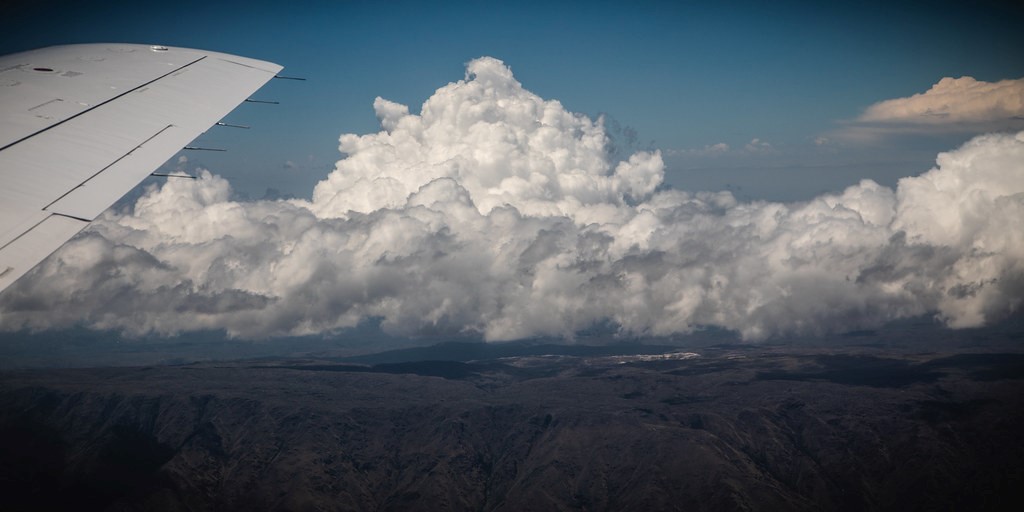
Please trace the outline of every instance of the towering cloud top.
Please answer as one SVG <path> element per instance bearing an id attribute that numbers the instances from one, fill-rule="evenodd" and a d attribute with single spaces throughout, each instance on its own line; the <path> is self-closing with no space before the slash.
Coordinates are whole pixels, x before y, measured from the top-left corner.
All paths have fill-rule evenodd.
<path id="1" fill-rule="evenodd" d="M 376 134 L 340 136 L 341 159 L 308 200 L 232 202 L 227 182 L 206 172 L 196 181 L 171 181 L 149 189 L 130 211 L 112 211 L 0 298 L 0 324 L 4 329 L 61 327 L 79 323 L 137 333 L 172 333 L 194 329 L 224 329 L 234 336 L 257 337 L 333 332 L 373 316 L 392 334 L 461 333 L 497 340 L 543 335 L 570 335 L 597 323 L 610 322 L 631 335 L 667 335 L 712 325 L 736 330 L 750 340 L 785 333 L 818 333 L 871 326 L 899 317 L 932 313 L 953 326 L 979 325 L 1013 313 L 1024 296 L 1024 135 L 986 135 L 939 157 L 936 169 L 901 181 L 896 191 L 867 180 L 842 192 L 799 204 L 739 203 L 727 192 L 694 194 L 660 187 L 664 171 L 660 153 L 639 152 L 622 161 L 612 161 L 602 121 L 566 111 L 559 102 L 540 98 L 522 87 L 502 61 L 485 57 L 468 63 L 466 78 L 437 90 L 414 115 L 408 107 L 378 98 L 373 105 L 383 129 Z"/>
<path id="2" fill-rule="evenodd" d="M 510 206 L 527 215 L 569 217 L 582 224 L 602 219 L 583 206 L 603 204 L 621 206 L 624 200 L 643 200 L 661 183 L 664 170 L 660 154 L 639 153 L 611 168 L 606 149 L 608 143 L 602 123 L 565 110 L 558 101 L 547 101 L 524 89 L 500 60 L 485 57 L 468 63 L 466 79 L 441 88 L 423 104 L 420 115 L 409 114 L 409 108 L 378 97 L 373 105 L 385 131 L 367 135 L 342 135 L 339 150 L 348 155 L 314 191 L 312 209 L 321 217 L 346 217 L 349 211 L 367 213 L 380 209 L 403 207 L 412 194 L 436 180 L 450 179 L 466 190 L 479 213 L 486 214 L 497 207 Z"/>

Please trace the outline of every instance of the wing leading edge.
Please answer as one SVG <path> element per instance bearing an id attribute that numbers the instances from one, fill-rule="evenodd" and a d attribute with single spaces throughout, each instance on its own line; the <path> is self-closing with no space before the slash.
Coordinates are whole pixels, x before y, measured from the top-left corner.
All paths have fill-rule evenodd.
<path id="1" fill-rule="evenodd" d="M 117 44 L 90 44 L 52 47 L 0 57 L 0 192 L 0 292 L 38 264 L 200 134 L 230 112 L 283 69 L 277 64 L 221 53 L 173 47 Z"/>

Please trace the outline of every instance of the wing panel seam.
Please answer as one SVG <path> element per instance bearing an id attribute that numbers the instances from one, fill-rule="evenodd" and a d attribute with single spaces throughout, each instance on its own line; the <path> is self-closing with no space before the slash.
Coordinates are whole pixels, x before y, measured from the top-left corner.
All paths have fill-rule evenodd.
<path id="1" fill-rule="evenodd" d="M 129 156 L 148 142 L 152 140 L 174 126 L 173 124 L 169 124 L 141 142 L 131 149 L 78 184 L 42 208 L 45 212 L 52 206 L 68 195 L 86 185 L 91 180 Z M 80 218 L 55 212 L 50 212 L 52 213 L 82 220 Z M 86 220 L 86 222 L 91 222 L 91 220 Z"/>
<path id="2" fill-rule="evenodd" d="M 30 232 L 44 222 L 48 217 L 44 217 L 26 229 L 16 236 L 10 239 L 7 243 L 0 247 L 0 251 L 5 249 L 26 234 Z"/>
<path id="3" fill-rule="evenodd" d="M 10 246 L 26 235 L 30 233 L 45 222 L 52 216 L 59 216 L 83 222 L 87 224 L 91 223 L 92 221 L 69 215 L 59 213 L 47 212 L 51 214 L 42 218 L 31 226 L 24 230 L 19 234 L 8 241 L 7 243 L 0 247 L 0 251 L 2 251 Z M 0 276 L 7 272 L 0 272 Z"/>
<path id="4" fill-rule="evenodd" d="M 121 93 L 89 108 L 23 137 L 8 144 L 0 148 L 0 152 L 4 150 L 42 133 L 61 125 L 69 121 L 94 110 L 126 95 L 149 86 L 154 83 L 175 73 L 207 58 L 208 56 L 204 55 L 153 79 Z"/>

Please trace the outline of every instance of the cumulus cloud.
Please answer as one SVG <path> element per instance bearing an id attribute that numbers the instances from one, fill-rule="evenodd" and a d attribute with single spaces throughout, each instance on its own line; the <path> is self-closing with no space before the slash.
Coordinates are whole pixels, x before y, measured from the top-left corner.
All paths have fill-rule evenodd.
<path id="1" fill-rule="evenodd" d="M 749 340 L 789 333 L 810 334 L 872 326 L 897 318 L 932 313 L 953 327 L 982 325 L 1020 309 L 1024 286 L 1024 135 L 986 135 L 940 157 L 934 170 L 901 180 L 895 191 L 866 180 L 837 195 L 826 195 L 804 203 L 740 203 L 729 192 L 693 194 L 663 187 L 664 166 L 660 153 L 641 151 L 620 160 L 610 158 L 603 120 L 592 120 L 527 91 L 500 60 L 485 57 L 468 63 L 465 78 L 438 89 L 416 112 L 380 97 L 373 104 L 383 130 L 377 133 L 340 136 L 343 157 L 307 200 L 233 201 L 228 182 L 203 170 L 197 180 L 174 180 L 149 188 L 131 209 L 109 212 L 0 297 L 0 327 L 42 329 L 80 324 L 136 334 L 224 328 L 232 336 L 257 337 L 329 333 L 374 317 L 392 334 L 459 333 L 501 340 L 543 335 L 570 335 L 598 323 L 612 322 L 628 335 L 669 335 L 711 325 L 736 330 Z"/>
<path id="2" fill-rule="evenodd" d="M 869 122 L 903 122 L 925 124 L 936 124 L 974 122 L 985 122 L 1024 117 L 1024 79 L 1004 80 L 994 83 L 976 80 L 968 75 L 960 78 L 945 77 L 924 93 L 916 94 L 908 98 L 900 98 L 883 101 L 870 106 L 858 120 Z"/>
<path id="3" fill-rule="evenodd" d="M 994 82 L 980 81 L 968 76 L 958 78 L 944 77 L 927 91 L 907 97 L 882 101 L 869 106 L 862 115 L 847 126 L 845 135 L 855 137 L 868 137 L 894 133 L 934 133 L 957 132 L 976 133 L 998 131 L 1012 131 L 1024 128 L 1024 78 Z"/>

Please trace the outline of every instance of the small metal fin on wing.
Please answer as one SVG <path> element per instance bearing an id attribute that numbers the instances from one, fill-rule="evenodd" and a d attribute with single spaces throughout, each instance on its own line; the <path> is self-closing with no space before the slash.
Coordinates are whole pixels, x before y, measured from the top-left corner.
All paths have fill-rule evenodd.
<path id="1" fill-rule="evenodd" d="M 250 129 L 250 126 L 233 124 L 222 122 L 217 122 L 216 125 L 219 126 L 237 128 L 246 129 Z"/>
<path id="2" fill-rule="evenodd" d="M 196 176 L 185 174 L 158 173 L 154 172 L 149 175 L 154 177 L 177 178 L 181 178 L 194 179 L 192 180 L 198 179 Z"/>
<path id="3" fill-rule="evenodd" d="M 49 255 L 181 149 L 221 152 L 225 149 L 185 146 L 243 102 L 278 103 L 247 99 L 282 69 L 278 64 L 215 52 L 162 46 L 114 44 L 91 44 L 52 47 L 0 57 L 0 69 L 16 69 L 27 61 L 37 68 L 18 76 L 19 87 L 0 87 L 0 217 L 0 292 Z M 196 179 L 173 170 L 164 177 Z"/>

